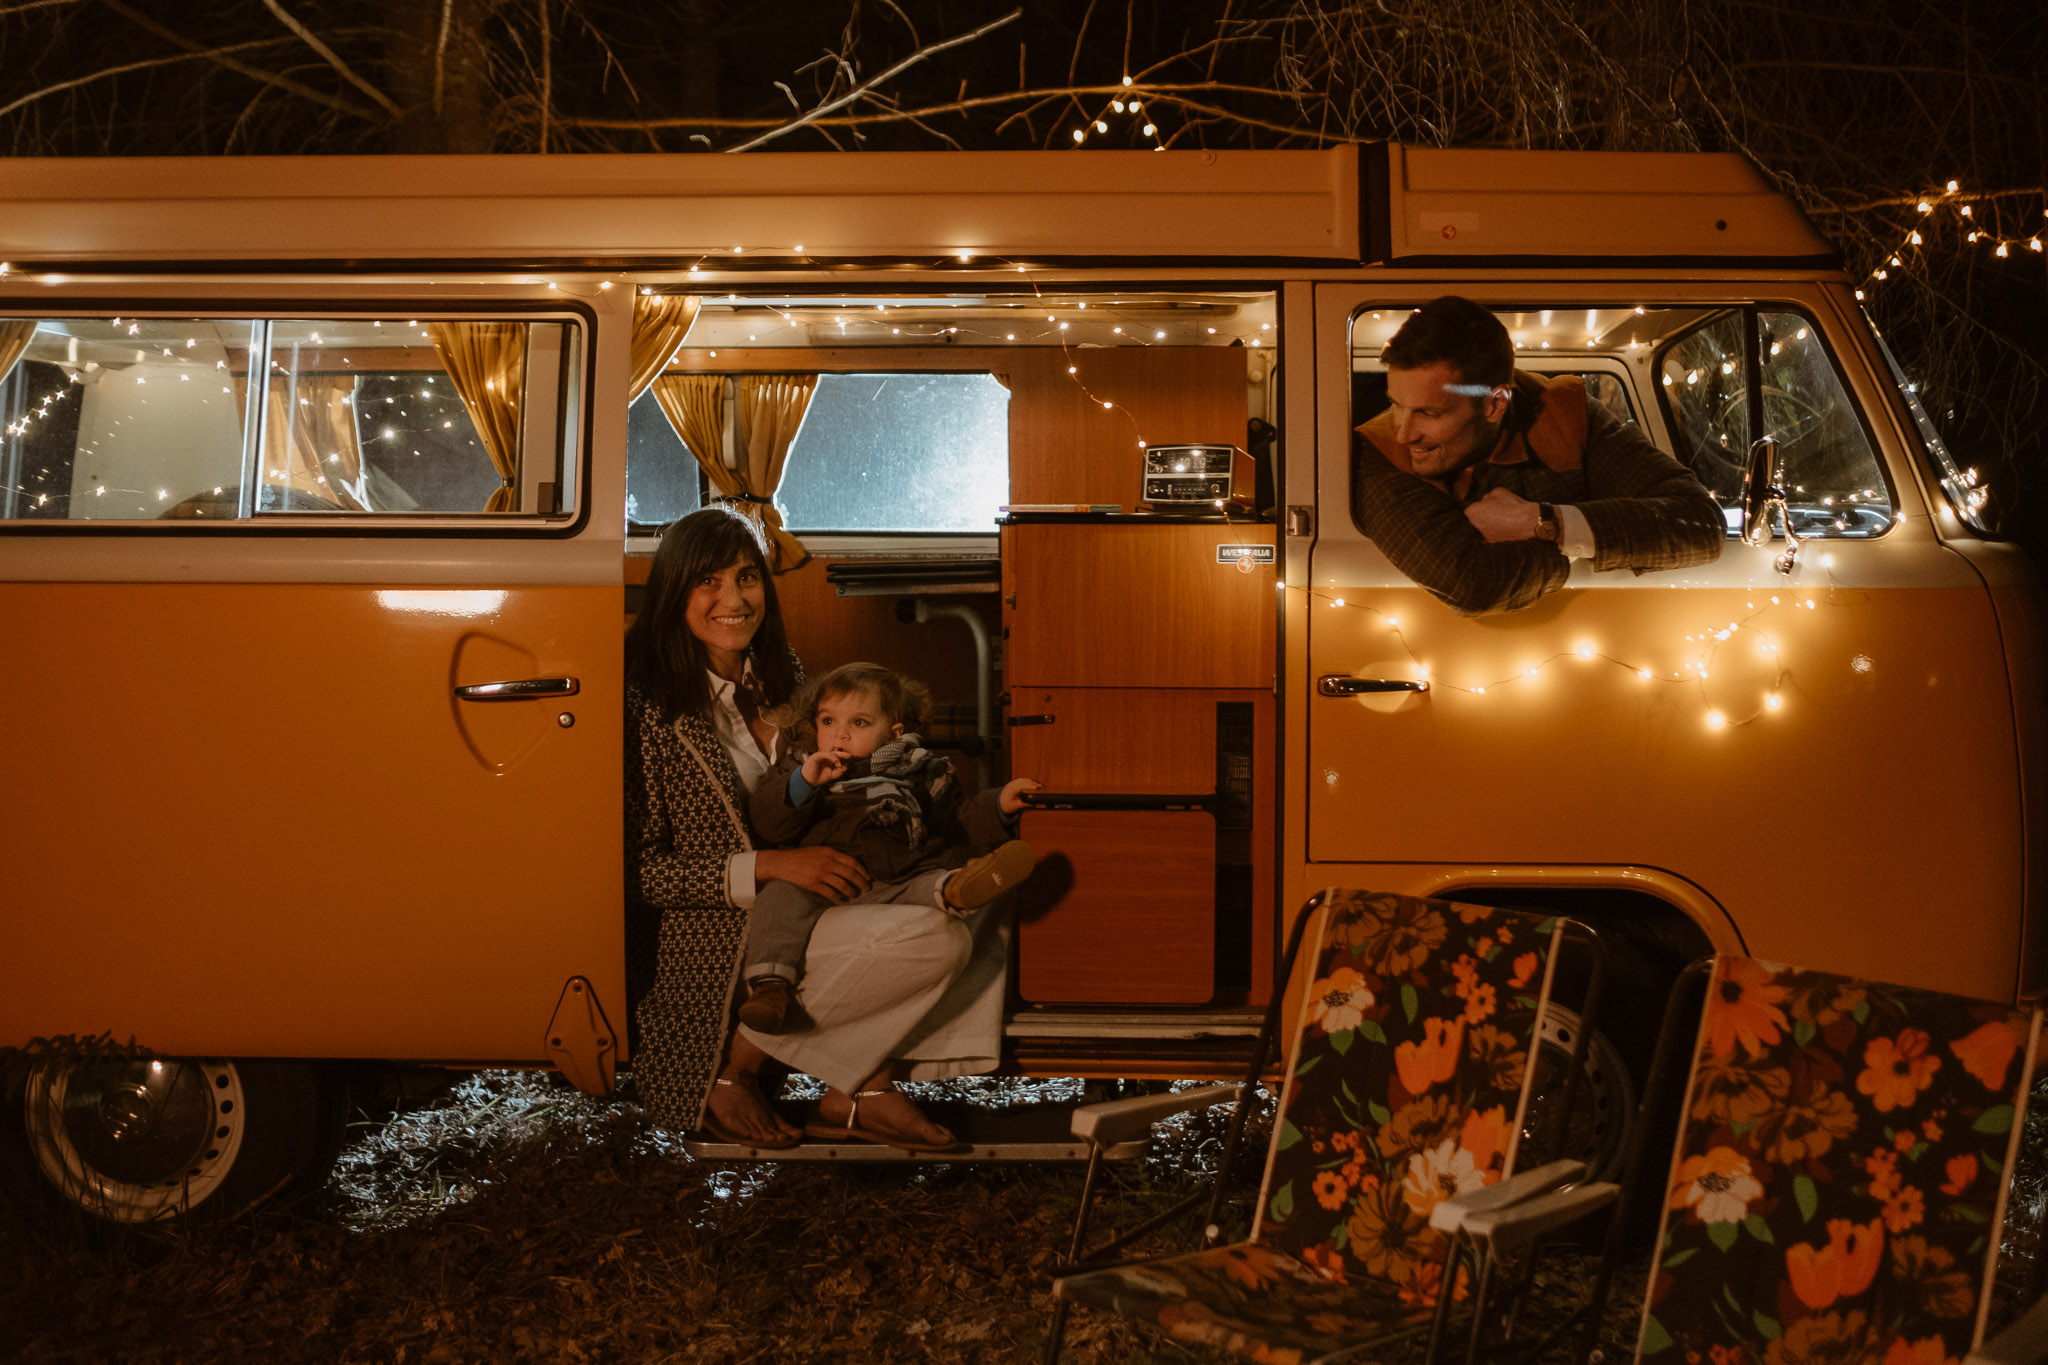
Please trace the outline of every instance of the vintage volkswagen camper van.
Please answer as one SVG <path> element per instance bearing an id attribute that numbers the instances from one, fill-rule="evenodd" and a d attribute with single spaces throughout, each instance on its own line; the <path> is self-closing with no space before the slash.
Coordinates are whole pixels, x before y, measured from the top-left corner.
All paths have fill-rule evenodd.
<path id="1" fill-rule="evenodd" d="M 978 782 L 1029 773 L 1056 798 L 1024 818 L 1043 865 L 1015 909 L 1004 1061 L 1018 1073 L 1153 1078 L 1227 1074 L 1256 1033 L 1291 907 L 1331 883 L 1565 908 L 1604 930 L 1625 968 L 1603 1035 L 1639 1038 L 1685 958 L 1719 948 L 2001 998 L 2041 983 L 2042 627 L 2027 563 L 1983 532 L 1984 491 L 1924 415 L 1823 239 L 1735 157 L 1431 151 L 1381 144 L 1324 151 L 10 162 L 0 186 L 0 634 L 7 662 L 0 1044 L 11 1052 L 0 1141 L 10 1173 L 120 1220 L 233 1209 L 318 1179 L 362 1063 L 549 1066 L 600 1092 L 624 1065 L 621 640 L 660 527 L 753 472 L 792 536 L 779 594 L 810 671 L 871 657 L 928 679 L 941 703 L 933 734 Z M 1531 372 L 1582 377 L 1590 398 L 1689 464 L 1725 510 L 1729 540 L 1714 564 L 1641 576 L 1575 567 L 1566 586 L 1518 612 L 1462 617 L 1392 568 L 1351 514 L 1352 432 L 1386 403 L 1380 348 L 1411 308 L 1450 292 L 1496 312 Z M 1615 1128 L 1628 1103 L 1628 1059 L 1606 1044 L 1590 1063 Z"/>

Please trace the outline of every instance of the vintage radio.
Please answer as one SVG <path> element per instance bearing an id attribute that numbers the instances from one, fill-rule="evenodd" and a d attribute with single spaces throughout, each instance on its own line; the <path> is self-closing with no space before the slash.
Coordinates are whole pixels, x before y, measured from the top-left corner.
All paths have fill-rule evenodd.
<path id="1" fill-rule="evenodd" d="M 1143 452 L 1139 506 L 1156 510 L 1196 510 L 1205 506 L 1213 510 L 1219 502 L 1241 510 L 1251 510 L 1254 503 L 1254 463 L 1247 451 L 1231 445 L 1211 444 L 1152 445 Z"/>

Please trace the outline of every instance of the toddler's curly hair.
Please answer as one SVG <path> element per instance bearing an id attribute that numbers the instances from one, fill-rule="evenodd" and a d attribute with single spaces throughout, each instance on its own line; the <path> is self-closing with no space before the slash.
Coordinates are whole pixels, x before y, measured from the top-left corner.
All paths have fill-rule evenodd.
<path id="1" fill-rule="evenodd" d="M 801 707 L 801 729 L 806 740 L 814 741 L 817 708 L 821 701 L 829 697 L 872 692 L 879 707 L 889 722 L 903 725 L 904 732 L 923 732 L 931 712 L 931 694 L 924 684 L 878 664 L 867 662 L 851 662 L 832 670 L 805 690 Z"/>

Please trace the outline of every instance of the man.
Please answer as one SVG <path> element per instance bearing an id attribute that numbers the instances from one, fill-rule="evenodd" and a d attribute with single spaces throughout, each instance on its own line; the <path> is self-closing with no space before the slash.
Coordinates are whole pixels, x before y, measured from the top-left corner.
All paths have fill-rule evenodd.
<path id="1" fill-rule="evenodd" d="M 1467 299 L 1447 295 L 1415 311 L 1383 349 L 1390 408 L 1359 428 L 1354 453 L 1353 509 L 1358 524 L 1398 568 L 1463 616 L 1520 609 L 1565 583 L 1574 559 L 1591 559 L 1594 571 L 1626 568 L 1638 573 L 1709 563 L 1719 557 L 1727 529 L 1720 506 L 1687 468 L 1651 444 L 1638 428 L 1588 404 L 1582 380 L 1565 375 L 1547 379 L 1514 369 L 1514 347 L 1505 328 L 1494 315 Z"/>

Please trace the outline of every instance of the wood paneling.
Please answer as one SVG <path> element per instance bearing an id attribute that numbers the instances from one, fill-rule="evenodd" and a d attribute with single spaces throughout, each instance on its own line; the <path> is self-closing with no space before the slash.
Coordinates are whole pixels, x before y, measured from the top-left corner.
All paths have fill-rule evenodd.
<path id="1" fill-rule="evenodd" d="M 1263 564 L 1248 572 L 1217 562 L 1219 545 L 1275 543 L 1271 525 L 1139 524 L 1123 523 L 1026 523 L 1004 529 L 1004 566 L 1010 686 L 1118 686 L 1175 688 L 1270 688 L 1274 683 L 1275 567 Z"/>
<path id="2" fill-rule="evenodd" d="M 1248 418 L 1246 351 L 1239 348 L 1175 348 L 1155 347 L 1032 352 L 1032 364 L 1011 367 L 1011 503 L 1083 502 L 1135 507 L 1140 485 L 1141 441 L 1151 445 L 1183 443 L 1245 444 Z"/>
<path id="3" fill-rule="evenodd" d="M 1025 814 L 1020 831 L 1040 858 L 1039 868 L 1021 890 L 1017 944 L 1019 993 L 1032 1003 L 1124 1002 L 1168 1004 L 1201 1004 L 1214 996 L 1214 891 L 1215 825 L 1209 814 L 1192 812 L 1085 812 L 1035 811 Z"/>

